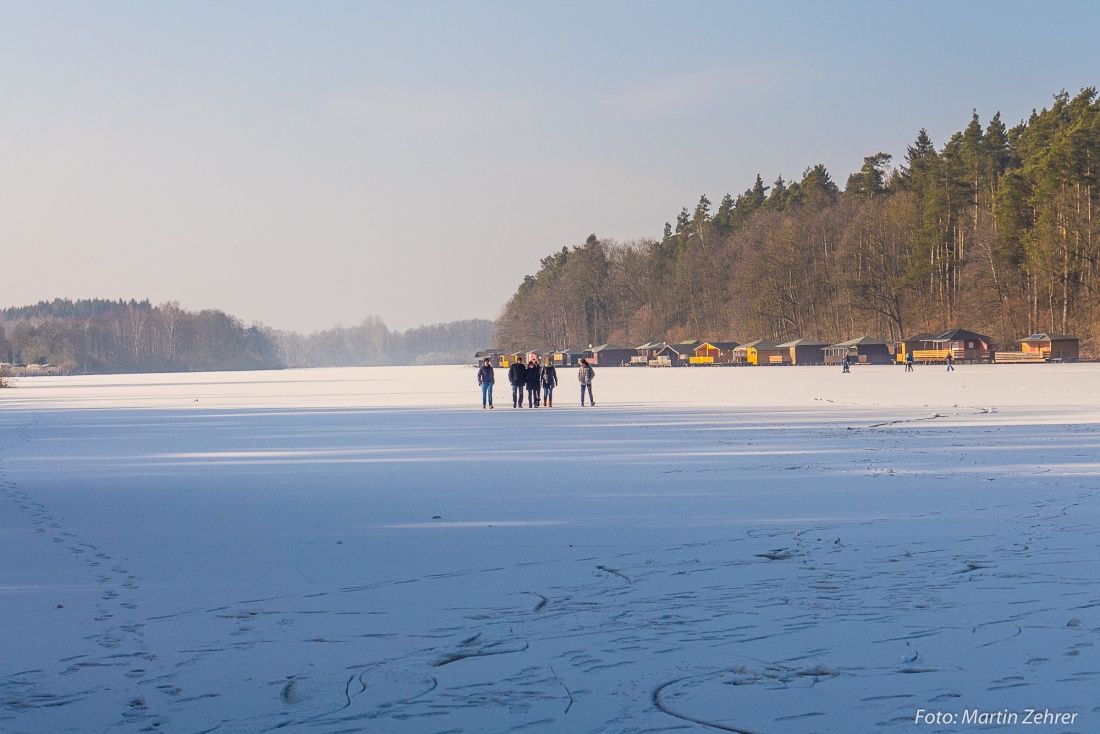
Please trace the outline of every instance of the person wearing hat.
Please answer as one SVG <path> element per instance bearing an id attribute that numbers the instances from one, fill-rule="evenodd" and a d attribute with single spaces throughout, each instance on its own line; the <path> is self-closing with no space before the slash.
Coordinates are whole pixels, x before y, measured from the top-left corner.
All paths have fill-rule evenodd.
<path id="1" fill-rule="evenodd" d="M 493 386 L 495 381 L 494 370 L 491 364 L 491 360 L 487 356 L 484 361 L 478 372 L 478 384 L 480 385 L 482 393 L 482 407 L 492 409 L 493 407 L 493 398 L 492 394 Z"/>
<path id="2" fill-rule="evenodd" d="M 595 404 L 592 392 L 592 384 L 594 377 L 594 370 L 589 364 L 586 359 L 581 358 L 579 362 L 578 379 L 580 383 L 581 391 L 581 405 L 584 406 L 585 392 L 587 387 L 588 396 L 591 406 L 594 408 Z"/>

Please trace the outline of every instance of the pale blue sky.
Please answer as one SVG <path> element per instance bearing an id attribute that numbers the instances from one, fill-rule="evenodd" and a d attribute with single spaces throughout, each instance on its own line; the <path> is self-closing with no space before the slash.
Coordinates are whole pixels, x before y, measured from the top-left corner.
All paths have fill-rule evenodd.
<path id="1" fill-rule="evenodd" d="M 194 309 L 214 307 L 279 328 L 308 331 L 379 315 L 394 329 L 473 316 L 492 318 L 542 256 L 593 234 L 621 240 L 660 236 L 664 222 L 705 194 L 713 201 L 751 186 L 754 176 L 798 178 L 806 167 L 823 162 L 840 185 L 868 154 L 882 150 L 899 158 L 922 126 L 939 146 L 978 109 L 984 123 L 998 109 L 1010 126 L 1050 102 L 1052 93 L 1100 84 L 1100 6 L 1090 2 L 751 2 L 35 2 L 0 2 L 0 238 L 7 256 L 0 272 L 0 307 L 60 297 L 150 298 Z"/>

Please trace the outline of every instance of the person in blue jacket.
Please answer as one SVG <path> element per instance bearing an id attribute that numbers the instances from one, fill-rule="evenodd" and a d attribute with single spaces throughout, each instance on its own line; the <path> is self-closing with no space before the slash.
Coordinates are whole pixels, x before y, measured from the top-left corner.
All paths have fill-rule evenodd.
<path id="1" fill-rule="evenodd" d="M 491 364 L 490 358 L 485 358 L 483 364 L 478 371 L 478 383 L 481 388 L 482 394 L 482 407 L 492 409 L 493 407 L 493 397 L 492 393 L 495 380 L 494 370 Z"/>

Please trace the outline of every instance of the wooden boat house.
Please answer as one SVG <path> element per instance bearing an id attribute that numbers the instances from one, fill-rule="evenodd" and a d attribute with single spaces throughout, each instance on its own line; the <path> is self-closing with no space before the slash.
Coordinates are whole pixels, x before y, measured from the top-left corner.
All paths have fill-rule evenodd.
<path id="1" fill-rule="evenodd" d="M 687 366 L 695 353 L 695 347 L 701 343 L 695 340 L 681 343 L 649 342 L 634 348 L 635 356 L 631 358 L 630 363 L 634 365 L 639 365 L 660 367 L 667 366 Z"/>
<path id="2" fill-rule="evenodd" d="M 790 363 L 789 351 L 784 359 L 784 350 L 780 349 L 778 343 L 768 339 L 761 339 L 738 346 L 733 351 L 732 363 L 742 365 L 772 365 Z"/>
<path id="3" fill-rule="evenodd" d="M 851 364 L 890 364 L 893 360 L 894 344 L 881 339 L 865 336 L 832 345 L 824 349 L 824 364 L 840 364 L 843 358 L 847 356 Z"/>
<path id="4" fill-rule="evenodd" d="M 690 359 L 694 354 L 694 346 L 698 342 L 690 342 L 688 343 L 680 343 L 670 344 L 666 343 L 654 351 L 654 360 L 650 362 L 651 366 L 655 360 L 658 364 L 653 366 L 685 366 L 690 363 Z"/>
<path id="5" fill-rule="evenodd" d="M 740 345 L 736 342 L 721 342 L 717 341 L 711 342 L 704 341 L 694 348 L 694 355 L 689 359 L 690 365 L 706 365 L 727 364 L 731 362 L 733 357 L 733 350 Z"/>
<path id="6" fill-rule="evenodd" d="M 665 342 L 656 342 L 652 341 L 642 344 L 635 348 L 636 354 L 631 359 L 630 364 L 636 366 L 648 366 L 651 359 L 655 358 L 656 351 L 664 346 Z"/>
<path id="7" fill-rule="evenodd" d="M 585 357 L 593 366 L 620 366 L 630 363 L 632 357 L 636 355 L 638 350 L 612 344 L 604 344 L 587 350 Z"/>
<path id="8" fill-rule="evenodd" d="M 1044 356 L 1045 361 L 1076 361 L 1079 357 L 1079 346 L 1080 340 L 1076 337 L 1055 333 L 1034 334 L 1021 341 L 1022 351 L 1036 351 Z"/>
<path id="9" fill-rule="evenodd" d="M 805 338 L 801 338 L 778 345 L 778 349 L 786 351 L 789 363 L 796 365 L 819 365 L 824 364 L 824 349 L 831 346 L 827 343 Z"/>
<path id="10" fill-rule="evenodd" d="M 1032 363 L 1058 361 L 1076 361 L 1079 357 L 1079 338 L 1055 333 L 1039 333 L 1031 335 L 1025 339 L 1020 340 L 1021 350 L 1016 352 L 997 352 L 994 359 L 998 363 Z"/>
<path id="11" fill-rule="evenodd" d="M 585 350 L 577 349 L 565 349 L 561 350 L 554 350 L 549 354 L 555 367 L 567 367 L 578 366 L 580 358 L 585 358 Z"/>
<path id="12" fill-rule="evenodd" d="M 905 363 L 907 354 L 912 354 L 915 362 L 928 362 L 937 360 L 929 357 L 928 353 L 934 349 L 933 340 L 937 336 L 926 331 L 894 343 L 897 363 Z"/>
<path id="13" fill-rule="evenodd" d="M 934 361 L 945 361 L 948 353 L 952 354 L 955 361 L 964 362 L 992 362 L 994 358 L 994 351 L 991 338 L 974 332 L 962 329 L 955 329 L 943 333 L 930 340 L 934 350 L 943 354 L 943 358 Z"/>

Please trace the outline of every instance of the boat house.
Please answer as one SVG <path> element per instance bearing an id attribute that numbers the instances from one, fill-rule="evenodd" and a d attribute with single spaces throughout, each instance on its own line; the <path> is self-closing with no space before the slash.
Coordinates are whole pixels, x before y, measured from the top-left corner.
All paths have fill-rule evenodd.
<path id="1" fill-rule="evenodd" d="M 930 362 L 943 361 L 943 357 L 937 358 L 929 354 L 934 348 L 933 341 L 937 335 L 926 332 L 922 332 L 895 343 L 896 360 L 900 363 L 905 363 L 907 354 L 912 354 L 915 362 Z"/>
<path id="2" fill-rule="evenodd" d="M 1021 341 L 1021 351 L 1025 353 L 1039 354 L 1043 361 L 1076 361 L 1079 357 L 1079 338 L 1056 333 L 1041 333 L 1032 335 Z"/>
<path id="3" fill-rule="evenodd" d="M 894 344 L 878 338 L 864 336 L 829 346 L 824 349 L 824 364 L 840 364 L 843 358 L 847 356 L 851 364 L 888 364 L 893 361 Z"/>
<path id="4" fill-rule="evenodd" d="M 778 345 L 778 349 L 786 351 L 789 363 L 796 365 L 819 365 L 824 364 L 824 348 L 831 346 L 827 343 L 805 338 L 801 338 Z"/>
<path id="5" fill-rule="evenodd" d="M 689 359 L 690 365 L 704 365 L 727 364 L 732 361 L 734 349 L 740 345 L 736 342 L 721 342 L 717 341 L 711 342 L 704 341 L 694 348 L 694 355 Z"/>
<path id="6" fill-rule="evenodd" d="M 591 364 L 604 367 L 613 366 L 620 366 L 630 363 L 632 358 L 637 354 L 637 350 L 612 344 L 604 344 L 587 350 L 585 356 Z"/>
<path id="7" fill-rule="evenodd" d="M 943 333 L 930 340 L 935 351 L 943 352 L 943 360 L 950 351 L 955 361 L 966 362 L 992 362 L 994 358 L 993 342 L 991 338 L 974 332 L 962 329 L 955 329 Z"/>
<path id="8" fill-rule="evenodd" d="M 580 359 L 585 357 L 585 350 L 577 349 L 565 349 L 561 350 L 555 350 L 549 353 L 552 360 L 552 364 L 557 367 L 569 367 L 578 365 Z"/>
<path id="9" fill-rule="evenodd" d="M 1026 362 L 1074 362 L 1079 358 L 1081 340 L 1076 337 L 1068 337 L 1062 333 L 1035 333 L 1031 336 L 1020 340 L 1020 352 L 997 352 L 996 361 L 1000 364 Z"/>
<path id="10" fill-rule="evenodd" d="M 732 364 L 751 365 L 768 365 L 790 363 L 789 351 L 785 360 L 784 358 L 784 350 L 780 349 L 777 342 L 767 339 L 761 339 L 738 346 L 733 351 Z"/>
<path id="11" fill-rule="evenodd" d="M 690 359 L 694 354 L 695 345 L 699 342 L 690 342 L 688 343 L 664 344 L 653 351 L 653 358 L 650 362 L 650 366 L 685 366 L 690 363 Z"/>

